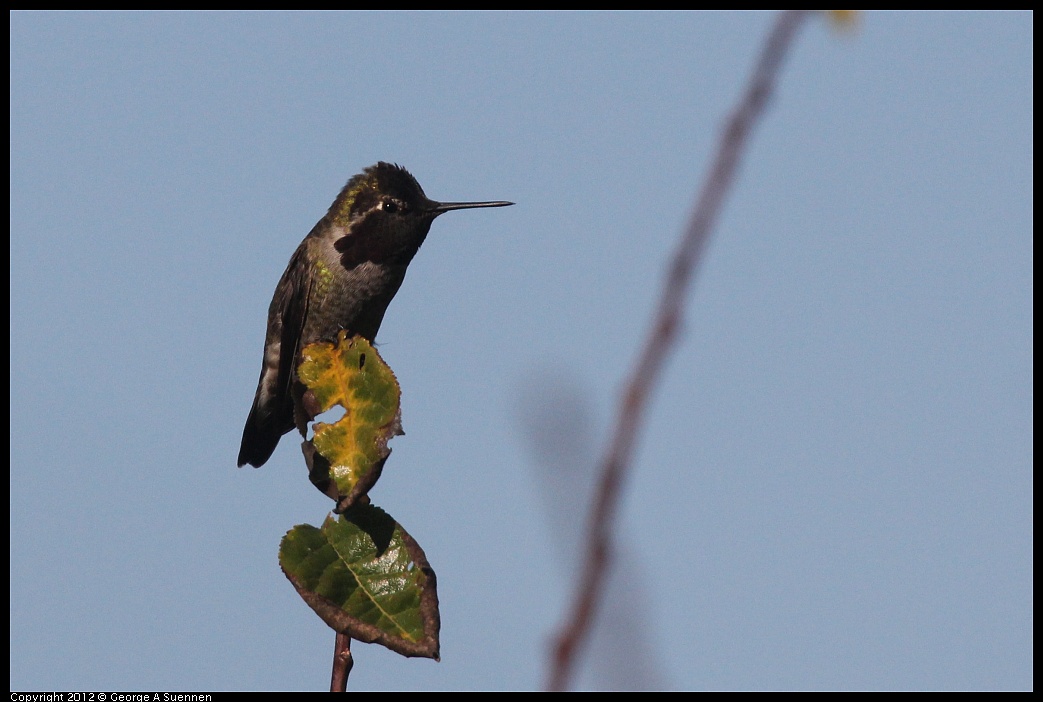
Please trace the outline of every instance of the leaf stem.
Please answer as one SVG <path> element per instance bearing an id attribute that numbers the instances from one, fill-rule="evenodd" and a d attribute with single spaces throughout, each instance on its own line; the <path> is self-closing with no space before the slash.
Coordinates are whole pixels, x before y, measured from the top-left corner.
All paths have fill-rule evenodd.
<path id="1" fill-rule="evenodd" d="M 330 692 L 346 692 L 347 680 L 353 665 L 353 658 L 350 649 L 351 638 L 346 634 L 337 632 L 336 636 L 332 670 L 331 687 Z"/>

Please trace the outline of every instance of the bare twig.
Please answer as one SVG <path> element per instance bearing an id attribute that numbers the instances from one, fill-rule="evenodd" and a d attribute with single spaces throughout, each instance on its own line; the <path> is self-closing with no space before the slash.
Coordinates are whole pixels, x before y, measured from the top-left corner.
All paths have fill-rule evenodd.
<path id="1" fill-rule="evenodd" d="M 336 636 L 330 692 L 346 692 L 347 679 L 353 666 L 353 658 L 350 649 L 351 638 L 346 634 L 337 632 Z"/>
<path id="2" fill-rule="evenodd" d="M 785 11 L 778 16 L 761 54 L 744 96 L 726 124 L 713 165 L 700 191 L 697 203 L 669 269 L 660 304 L 642 352 L 628 381 L 618 410 L 615 428 L 603 461 L 588 525 L 586 559 L 578 584 L 571 613 L 558 634 L 548 684 L 549 690 L 565 690 L 569 685 L 577 656 L 589 633 L 605 582 L 611 554 L 611 528 L 618 506 L 621 486 L 632 458 L 636 437 L 647 401 L 660 375 L 666 358 L 673 345 L 682 316 L 686 296 L 715 222 L 730 188 L 751 128 L 763 112 L 785 55 L 807 11 Z"/>

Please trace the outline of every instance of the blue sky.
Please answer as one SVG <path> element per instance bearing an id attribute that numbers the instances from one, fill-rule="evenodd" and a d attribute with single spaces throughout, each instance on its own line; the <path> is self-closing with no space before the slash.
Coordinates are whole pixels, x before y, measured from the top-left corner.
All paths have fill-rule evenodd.
<path id="1" fill-rule="evenodd" d="M 320 524 L 332 503 L 310 485 L 293 436 L 261 470 L 235 468 L 239 439 L 257 381 L 268 301 L 289 256 L 350 176 L 379 159 L 406 165 L 435 200 L 515 200 L 515 208 L 451 213 L 437 220 L 388 313 L 377 342 L 403 386 L 403 427 L 373 498 L 419 539 L 440 579 L 442 661 L 408 660 L 379 647 L 356 644 L 350 689 L 537 689 L 544 683 L 550 640 L 565 608 L 584 504 L 582 478 L 600 453 L 621 385 L 642 341 L 666 266 L 724 122 L 772 20 L 771 13 L 379 13 L 11 13 L 11 686 L 14 690 L 321 690 L 327 687 L 334 635 L 301 601 L 276 564 L 279 539 L 296 523 Z M 853 33 L 813 20 L 801 32 L 765 121 L 758 127 L 692 293 L 682 336 L 650 409 L 619 521 L 622 569 L 607 624 L 579 679 L 580 688 L 749 689 L 1032 689 L 1033 227 L 1033 17 L 1031 13 L 866 13 Z"/>

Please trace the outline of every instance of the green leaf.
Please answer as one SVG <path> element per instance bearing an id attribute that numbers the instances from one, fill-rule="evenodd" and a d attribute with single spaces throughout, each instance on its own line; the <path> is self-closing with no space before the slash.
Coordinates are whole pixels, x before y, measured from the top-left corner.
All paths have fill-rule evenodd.
<path id="1" fill-rule="evenodd" d="M 298 525 L 285 535 L 280 547 L 280 566 L 304 600 L 331 628 L 363 642 L 378 643 L 405 656 L 426 657 L 438 660 L 440 623 L 435 575 L 423 551 L 407 532 L 384 511 L 371 505 L 356 505 L 336 518 L 330 515 L 320 529 L 310 525 Z"/>
<path id="2" fill-rule="evenodd" d="M 334 424 L 315 423 L 313 439 L 304 443 L 304 450 L 314 482 L 339 502 L 339 509 L 350 507 L 375 484 L 390 453 L 387 442 L 396 435 L 402 434 L 400 419 L 400 389 L 394 374 L 372 346 L 363 337 L 348 338 L 346 332 L 341 331 L 336 345 L 329 343 L 315 343 L 304 348 L 297 376 L 311 394 L 309 415 L 313 417 L 339 404 L 346 413 Z M 327 481 L 333 484 L 325 488 L 319 484 Z"/>

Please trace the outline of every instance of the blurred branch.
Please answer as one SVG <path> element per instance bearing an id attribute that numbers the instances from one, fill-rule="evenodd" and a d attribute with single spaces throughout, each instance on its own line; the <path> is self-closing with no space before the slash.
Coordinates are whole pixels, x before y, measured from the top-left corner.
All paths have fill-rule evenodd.
<path id="1" fill-rule="evenodd" d="M 716 157 L 670 267 L 658 310 L 641 354 L 625 388 L 610 443 L 600 468 L 600 477 L 589 519 L 586 544 L 588 549 L 571 613 L 557 636 L 548 690 L 565 690 L 569 685 L 579 652 L 587 640 L 606 581 L 612 546 L 611 526 L 618 507 L 621 486 L 631 462 L 637 435 L 649 397 L 661 374 L 665 359 L 673 346 L 684 309 L 684 301 L 716 220 L 731 186 L 751 129 L 762 114 L 774 87 L 778 72 L 797 30 L 809 11 L 784 11 L 778 15 L 741 101 L 730 117 L 720 140 Z"/>

